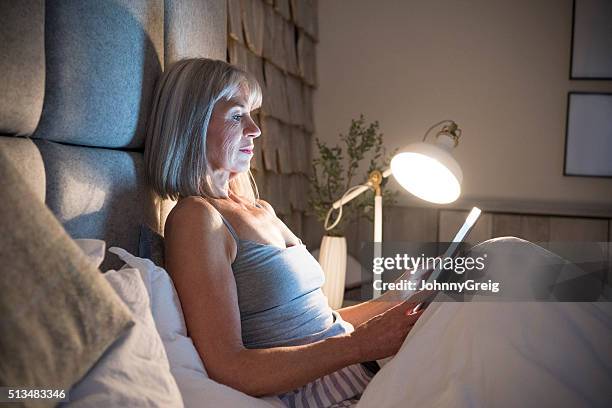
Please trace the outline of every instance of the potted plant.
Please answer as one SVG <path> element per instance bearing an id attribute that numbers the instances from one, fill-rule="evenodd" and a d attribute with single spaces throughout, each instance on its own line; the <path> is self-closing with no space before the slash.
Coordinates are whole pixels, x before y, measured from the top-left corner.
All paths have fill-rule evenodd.
<path id="1" fill-rule="evenodd" d="M 379 121 L 366 124 L 362 113 L 358 120 L 352 119 L 348 134 L 340 134 L 340 141 L 343 146 L 337 145 L 331 147 L 317 138 L 315 140 L 318 155 L 313 159 L 312 174 L 310 179 L 309 212 L 315 215 L 320 222 L 324 223 L 333 204 L 337 200 L 352 186 L 365 177 L 373 170 L 381 171 L 389 165 L 391 155 L 387 155 L 383 142 L 383 134 L 379 132 Z M 343 206 L 341 220 L 323 236 L 319 253 L 319 262 L 325 273 L 326 280 L 323 289 L 333 309 L 341 307 L 343 299 L 346 270 L 347 250 L 345 231 L 347 227 L 359 217 L 365 217 L 373 222 L 374 192 L 370 190 Z M 383 196 L 383 203 L 392 205 L 395 201 L 396 192 L 386 192 Z M 337 211 L 331 217 L 329 224 L 333 225 L 339 215 Z M 364 160 L 369 160 L 367 171 L 364 175 L 362 164 Z M 381 185 L 383 189 L 388 179 L 384 179 Z"/>

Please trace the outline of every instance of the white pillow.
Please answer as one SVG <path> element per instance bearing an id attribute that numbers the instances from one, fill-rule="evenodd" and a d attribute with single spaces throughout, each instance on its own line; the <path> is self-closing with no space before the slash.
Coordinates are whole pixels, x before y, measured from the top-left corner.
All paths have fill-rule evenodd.
<path id="1" fill-rule="evenodd" d="M 171 371 L 175 378 L 182 395 L 185 407 L 252 407 L 257 408 L 284 407 L 279 398 L 273 396 L 260 398 L 255 398 L 229 387 L 209 379 L 204 366 L 192 341 L 188 336 L 179 299 L 169 274 L 162 268 L 155 265 L 151 260 L 137 257 L 118 247 L 110 247 L 109 251 L 119 256 L 126 264 L 139 270 L 149 293 L 152 313 L 154 320 L 167 353 Z"/>
<path id="2" fill-rule="evenodd" d="M 127 330 L 111 345 L 85 377 L 69 391 L 69 406 L 80 407 L 111 407 L 115 406 L 144 407 L 183 407 L 183 401 L 175 380 L 171 373 L 168 361 L 163 344 L 156 330 L 150 308 L 149 298 L 138 269 L 122 269 L 121 271 L 109 270 L 104 276 L 133 314 L 134 325 Z"/>
<path id="3" fill-rule="evenodd" d="M 104 259 L 106 246 L 105 241 L 97 239 L 74 239 L 75 242 L 96 267 L 99 268 Z"/>

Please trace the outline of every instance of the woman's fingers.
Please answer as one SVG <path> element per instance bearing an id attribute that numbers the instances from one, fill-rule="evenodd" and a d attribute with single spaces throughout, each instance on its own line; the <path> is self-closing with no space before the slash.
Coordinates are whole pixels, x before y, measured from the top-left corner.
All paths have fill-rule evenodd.
<path id="1" fill-rule="evenodd" d="M 406 311 L 405 315 L 408 317 L 412 318 L 413 322 L 416 322 L 421 315 L 424 311 L 424 309 L 421 309 L 417 311 L 414 311 L 413 309 L 411 310 Z"/>
<path id="2" fill-rule="evenodd" d="M 406 300 L 405 302 L 413 305 L 414 308 L 417 305 L 426 301 L 431 301 L 431 300 L 437 293 L 437 291 L 431 290 L 422 290 L 415 293 Z"/>

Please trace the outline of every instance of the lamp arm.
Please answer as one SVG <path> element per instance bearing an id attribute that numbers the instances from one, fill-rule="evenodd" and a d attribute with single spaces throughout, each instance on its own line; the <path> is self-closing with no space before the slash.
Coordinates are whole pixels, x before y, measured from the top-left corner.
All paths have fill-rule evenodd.
<path id="1" fill-rule="evenodd" d="M 342 206 L 355 198 L 372 187 L 368 184 L 363 184 L 361 185 L 357 185 L 350 188 L 346 191 L 340 199 L 336 201 L 328 211 L 325 221 L 324 227 L 327 231 L 332 229 L 340 222 L 342 215 Z M 333 224 L 329 226 L 328 225 L 331 214 L 335 209 L 340 209 L 337 217 Z"/>
<path id="2" fill-rule="evenodd" d="M 324 226 L 325 230 L 330 230 L 338 224 L 342 215 L 342 206 L 351 201 L 369 189 L 373 189 L 379 192 L 379 185 L 382 178 L 388 177 L 392 174 L 390 166 L 381 172 L 373 171 L 370 175 L 368 181 L 364 184 L 356 185 L 348 189 L 341 198 L 334 202 L 328 212 L 326 217 Z M 339 209 L 339 215 L 331 226 L 328 226 L 330 216 L 334 209 Z M 378 177 L 373 173 L 379 173 Z"/>
<path id="3" fill-rule="evenodd" d="M 333 203 L 332 208 L 337 209 L 341 207 L 354 199 L 358 196 L 371 188 L 368 184 L 364 184 L 358 185 L 349 188 L 341 198 Z"/>

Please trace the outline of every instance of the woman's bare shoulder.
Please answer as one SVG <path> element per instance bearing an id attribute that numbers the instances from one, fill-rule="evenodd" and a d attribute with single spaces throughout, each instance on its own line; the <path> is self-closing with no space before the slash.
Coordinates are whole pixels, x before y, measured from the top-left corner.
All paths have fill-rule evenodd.
<path id="1" fill-rule="evenodd" d="M 222 220 L 218 211 L 208 201 L 201 197 L 193 196 L 189 196 L 181 199 L 173 208 L 167 218 L 166 222 L 165 231 L 169 232 L 175 229 L 179 229 L 183 231 L 197 228 L 203 232 L 215 230 L 222 224 Z"/>
<path id="2" fill-rule="evenodd" d="M 223 224 L 222 216 L 213 205 L 203 198 L 194 196 L 183 198 L 177 203 L 167 218 L 164 232 L 166 248 L 171 253 L 173 248 L 180 253 L 185 250 L 193 253 L 204 254 L 208 257 L 216 254 L 225 253 L 229 259 L 234 260 L 236 252 L 236 246 L 232 237 Z"/>

